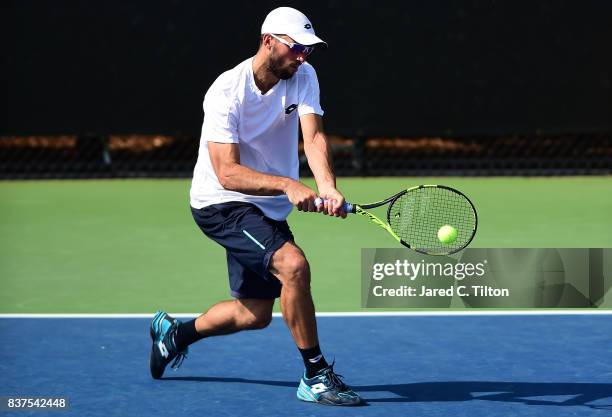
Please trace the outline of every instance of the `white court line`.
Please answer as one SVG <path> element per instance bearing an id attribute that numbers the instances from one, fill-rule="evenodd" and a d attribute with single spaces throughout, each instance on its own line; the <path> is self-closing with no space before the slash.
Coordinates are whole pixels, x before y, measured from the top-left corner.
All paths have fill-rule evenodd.
<path id="1" fill-rule="evenodd" d="M 560 309 L 556 310 L 491 310 L 431 311 L 363 312 L 318 312 L 316 317 L 388 317 L 411 316 L 533 316 L 556 315 L 612 315 L 612 309 Z M 72 313 L 46 314 L 29 313 L 19 314 L 0 314 L 0 319 L 19 318 L 114 318 L 152 318 L 155 313 L 122 314 L 70 314 Z M 169 313 L 171 316 L 179 318 L 194 318 L 202 313 Z M 281 313 L 275 312 L 272 317 L 282 317 Z"/>

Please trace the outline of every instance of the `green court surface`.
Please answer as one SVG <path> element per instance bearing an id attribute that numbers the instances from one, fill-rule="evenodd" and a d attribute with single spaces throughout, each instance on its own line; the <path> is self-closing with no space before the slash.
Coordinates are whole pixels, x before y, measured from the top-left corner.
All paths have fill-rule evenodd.
<path id="1" fill-rule="evenodd" d="M 81 181 L 34 181 L 0 182 L 0 313 L 149 313 L 160 307 L 173 312 L 197 312 L 228 296 L 224 250 L 201 234 L 191 218 L 188 203 L 189 180 L 85 180 Z M 341 178 L 338 185 L 348 199 L 358 202 L 375 201 L 407 187 L 423 183 L 441 183 L 461 189 L 472 199 L 479 213 L 479 229 L 473 247 L 612 247 L 612 177 L 573 177 L 560 178 Z M 360 311 L 360 248 L 365 247 L 396 247 L 396 241 L 365 219 L 357 216 L 342 220 L 312 213 L 295 212 L 288 218 L 298 242 L 308 256 L 313 274 L 313 294 L 318 311 Z"/>

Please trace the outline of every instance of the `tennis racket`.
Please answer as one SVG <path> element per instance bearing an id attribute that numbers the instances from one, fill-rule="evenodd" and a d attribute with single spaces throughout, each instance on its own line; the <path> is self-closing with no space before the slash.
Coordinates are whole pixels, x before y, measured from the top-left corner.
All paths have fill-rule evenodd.
<path id="1" fill-rule="evenodd" d="M 466 247 L 474 238 L 477 228 L 477 215 L 474 205 L 463 193 L 450 187 L 439 185 L 420 185 L 400 192 L 382 201 L 369 204 L 354 204 L 346 202 L 343 207 L 345 212 L 363 215 L 387 231 L 401 244 L 420 253 L 432 255 L 448 255 L 459 251 Z M 455 240 L 449 243 L 442 243 L 438 238 L 438 230 L 448 224 L 457 230 L 457 236 Z M 366 210 L 388 205 L 386 222 Z M 314 204 L 319 205 L 323 203 L 323 199 L 317 198 Z"/>

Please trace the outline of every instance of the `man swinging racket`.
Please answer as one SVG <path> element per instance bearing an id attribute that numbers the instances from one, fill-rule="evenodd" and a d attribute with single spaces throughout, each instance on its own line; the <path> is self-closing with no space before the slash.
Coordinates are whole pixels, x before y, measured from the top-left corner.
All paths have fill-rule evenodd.
<path id="1" fill-rule="evenodd" d="M 152 348 L 150 363 L 152 378 L 160 379 L 169 362 L 175 369 L 182 363 L 190 344 L 204 338 L 266 327 L 270 323 L 275 299 L 279 297 L 283 316 L 304 361 L 305 372 L 299 383 L 297 396 L 300 400 L 331 405 L 360 405 L 363 400 L 345 384 L 326 361 L 320 349 L 314 307 L 310 289 L 310 268 L 304 253 L 295 243 L 286 219 L 294 205 L 300 211 L 319 212 L 338 217 L 347 217 L 342 208 L 344 197 L 336 188 L 329 146 L 323 129 L 317 77 L 314 68 L 305 61 L 317 46 L 328 47 L 315 33 L 312 25 L 305 15 L 293 8 L 281 7 L 270 11 L 262 25 L 259 49 L 255 55 L 218 77 L 206 94 L 204 101 L 204 118 L 198 160 L 194 170 L 190 201 L 193 217 L 203 232 L 226 249 L 231 294 L 235 299 L 220 302 L 195 319 L 182 323 L 160 310 L 151 323 Z M 302 130 L 305 154 L 316 181 L 319 196 L 325 200 L 323 204 L 315 207 L 316 192 L 298 181 L 298 120 Z"/>

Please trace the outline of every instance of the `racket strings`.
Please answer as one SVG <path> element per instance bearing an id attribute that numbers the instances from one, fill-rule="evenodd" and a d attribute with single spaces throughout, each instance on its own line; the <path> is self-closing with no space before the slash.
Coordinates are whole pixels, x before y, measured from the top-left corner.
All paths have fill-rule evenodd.
<path id="1" fill-rule="evenodd" d="M 437 187 L 425 187 L 416 189 L 404 194 L 393 202 L 389 209 L 388 220 L 392 229 L 401 239 L 409 244 L 414 249 L 429 253 L 449 253 L 463 248 L 471 239 L 475 229 L 476 218 L 471 204 L 464 196 L 449 189 Z M 453 226 L 457 231 L 457 237 L 455 241 L 445 244 L 439 241 L 437 235 L 439 228 L 445 225 Z"/>

